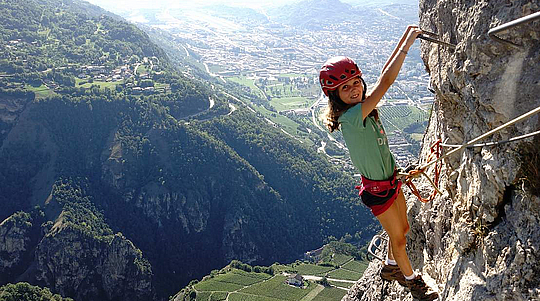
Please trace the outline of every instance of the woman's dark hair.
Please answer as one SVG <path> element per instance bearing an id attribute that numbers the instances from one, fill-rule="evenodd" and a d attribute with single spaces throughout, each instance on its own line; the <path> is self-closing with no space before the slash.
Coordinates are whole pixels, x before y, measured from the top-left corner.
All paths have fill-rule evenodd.
<path id="1" fill-rule="evenodd" d="M 328 103 L 328 107 L 325 112 L 323 116 L 323 121 L 325 125 L 331 133 L 335 130 L 339 130 L 339 124 L 338 120 L 341 115 L 350 108 L 354 106 L 354 104 L 347 104 L 342 101 L 339 96 L 339 92 L 337 90 L 332 90 L 328 91 L 328 96 L 329 100 Z M 362 81 L 363 85 L 363 91 L 362 100 L 364 100 L 366 96 L 366 85 L 363 79 L 360 77 Z"/>

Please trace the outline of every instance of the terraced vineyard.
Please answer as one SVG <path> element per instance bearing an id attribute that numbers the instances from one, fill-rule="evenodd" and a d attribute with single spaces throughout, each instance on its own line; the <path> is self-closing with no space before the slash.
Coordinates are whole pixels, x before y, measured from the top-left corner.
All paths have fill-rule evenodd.
<path id="1" fill-rule="evenodd" d="M 319 264 L 298 261 L 294 263 L 285 265 L 277 263 L 271 266 L 275 275 L 242 270 L 228 266 L 218 272 L 214 272 L 199 282 L 195 281 L 171 300 L 177 301 L 219 301 L 223 300 L 232 301 L 332 301 L 339 300 L 346 294 L 348 289 L 359 279 L 367 266 L 366 262 L 357 261 L 351 256 L 340 254 L 334 254 L 329 261 Z M 296 273 L 304 277 L 303 287 L 299 287 L 287 284 L 287 279 Z M 327 287 L 318 282 L 325 277 L 329 279 Z"/>
<path id="2" fill-rule="evenodd" d="M 295 268 L 296 272 L 303 275 L 311 275 L 322 276 L 331 271 L 335 269 L 334 267 L 323 266 L 311 264 L 302 264 L 296 267 Z"/>
<path id="3" fill-rule="evenodd" d="M 429 112 L 420 109 L 414 106 L 404 105 L 398 105 L 396 106 L 381 106 L 379 109 L 383 122 L 387 132 L 392 132 L 396 130 L 403 130 L 408 127 L 414 124 L 422 124 L 429 119 Z M 422 134 L 424 128 L 425 128 L 425 125 L 422 129 Z"/>
<path id="4" fill-rule="evenodd" d="M 276 275 L 270 279 L 245 288 L 239 291 L 239 293 L 244 294 L 249 294 L 253 296 L 260 296 L 274 298 L 278 300 L 301 300 L 305 296 L 318 285 L 314 284 L 316 283 L 309 282 L 306 284 L 304 289 L 294 287 L 285 283 L 288 277 L 281 275 Z"/>
<path id="5" fill-rule="evenodd" d="M 344 290 L 330 287 L 327 287 L 317 295 L 312 301 L 332 301 L 341 300 L 342 298 L 346 293 Z"/>

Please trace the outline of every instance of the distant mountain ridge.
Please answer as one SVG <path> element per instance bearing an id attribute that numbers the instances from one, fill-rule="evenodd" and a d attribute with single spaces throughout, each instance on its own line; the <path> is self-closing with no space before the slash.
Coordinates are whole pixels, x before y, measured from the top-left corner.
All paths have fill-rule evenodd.
<path id="1" fill-rule="evenodd" d="M 297 3 L 274 9 L 269 10 L 268 14 L 271 20 L 282 23 L 302 28 L 320 29 L 327 25 L 335 20 L 339 20 L 350 16 L 354 10 L 352 6 L 337 0 L 305 0 Z"/>
<path id="2" fill-rule="evenodd" d="M 348 0 L 345 2 L 354 6 L 376 6 L 395 5 L 395 4 L 402 5 L 400 4 L 413 5 L 418 6 L 418 1 L 416 0 L 410 1 L 412 0 Z"/>
<path id="3" fill-rule="evenodd" d="M 300 28 L 314 30 L 329 29 L 333 28 L 333 24 L 344 23 L 356 23 L 360 26 L 366 20 L 375 20 L 383 15 L 388 16 L 393 16 L 409 20 L 417 19 L 416 10 L 406 9 L 402 9 L 405 7 L 417 6 L 419 4 L 408 1 L 381 1 L 376 3 L 365 1 L 360 1 L 354 5 L 337 0 L 305 0 L 296 3 L 273 9 L 269 9 L 267 13 L 271 21 L 281 23 Z M 413 15 L 410 14 L 411 11 L 416 13 Z"/>
<path id="4" fill-rule="evenodd" d="M 205 8 L 209 11 L 214 11 L 219 12 L 220 17 L 224 15 L 224 14 L 229 15 L 233 18 L 237 18 L 242 20 L 244 22 L 251 22 L 251 24 L 256 23 L 263 22 L 267 22 L 268 20 L 267 16 L 251 8 L 233 7 L 225 5 L 217 5 Z"/>

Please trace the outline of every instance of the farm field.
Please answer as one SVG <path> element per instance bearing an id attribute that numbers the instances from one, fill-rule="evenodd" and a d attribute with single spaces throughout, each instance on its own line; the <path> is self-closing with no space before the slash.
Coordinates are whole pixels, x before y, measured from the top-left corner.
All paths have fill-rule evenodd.
<path id="1" fill-rule="evenodd" d="M 341 266 L 346 263 L 352 260 L 353 258 L 352 256 L 340 254 L 335 254 L 330 262 L 335 265 L 337 266 Z"/>
<path id="2" fill-rule="evenodd" d="M 56 93 L 52 90 L 50 89 L 46 86 L 42 84 L 38 87 L 35 87 L 28 85 L 25 86 L 26 89 L 35 93 L 36 99 L 40 99 L 45 98 L 56 95 Z"/>
<path id="3" fill-rule="evenodd" d="M 119 85 L 123 83 L 123 81 L 109 82 L 98 81 L 96 80 L 91 83 L 87 83 L 89 82 L 82 84 L 78 83 L 78 86 L 86 89 L 91 88 L 93 85 L 98 86 L 102 89 L 107 88 L 112 89 L 116 87 L 116 85 Z"/>
<path id="4" fill-rule="evenodd" d="M 414 106 L 406 105 L 398 105 L 394 106 L 381 106 L 379 109 L 383 122 L 387 132 L 392 132 L 396 130 L 402 130 L 408 127 L 412 124 L 416 123 L 421 124 L 425 122 L 429 118 L 429 113 L 418 108 Z"/>
<path id="5" fill-rule="evenodd" d="M 341 300 L 343 297 L 347 292 L 347 291 L 340 289 L 330 287 L 326 287 L 326 288 L 311 300 L 314 301 L 332 301 Z"/>
<path id="6" fill-rule="evenodd" d="M 245 77 L 229 77 L 226 79 L 236 83 L 250 88 L 252 92 L 262 98 L 265 98 L 263 91 L 256 86 L 253 79 L 249 79 Z"/>
<path id="7" fill-rule="evenodd" d="M 297 109 L 304 108 L 309 108 L 310 103 L 311 101 L 303 97 L 285 97 L 281 98 L 274 98 L 270 101 L 270 105 L 276 109 L 276 111 L 281 112 L 281 111 Z"/>
<path id="8" fill-rule="evenodd" d="M 265 280 L 270 278 L 271 276 L 267 274 L 257 273 L 249 273 L 244 271 L 238 270 L 234 270 L 230 272 L 225 274 L 220 274 L 208 280 L 200 282 L 195 285 L 195 289 L 199 291 L 221 291 L 232 292 Z"/>
<path id="9" fill-rule="evenodd" d="M 304 275 L 308 275 L 323 276 L 327 273 L 335 269 L 334 267 L 323 266 L 311 264 L 303 264 L 296 267 L 297 273 Z"/>
<path id="10" fill-rule="evenodd" d="M 312 263 L 299 261 L 289 264 L 274 263 L 271 267 L 275 275 L 263 273 L 250 272 L 227 266 L 220 271 L 204 278 L 200 282 L 196 282 L 190 287 L 186 288 L 192 297 L 195 292 L 196 301 L 218 301 L 222 300 L 233 301 L 322 301 L 339 300 L 345 295 L 347 291 L 361 276 L 368 263 L 355 260 L 351 255 L 333 254 L 330 261 L 326 258 L 324 266 Z M 287 284 L 285 280 L 296 274 L 321 277 L 325 276 L 333 280 L 328 281 L 329 285 L 325 287 L 313 280 L 303 280 L 303 288 Z"/>
<path id="11" fill-rule="evenodd" d="M 346 282 L 336 281 L 332 281 L 330 280 L 329 282 L 332 286 L 342 288 L 351 288 L 354 284 L 355 283 Z"/>
<path id="12" fill-rule="evenodd" d="M 359 273 L 363 273 L 367 267 L 367 265 L 365 262 L 353 261 L 349 261 L 349 262 L 342 266 L 342 268 L 349 270 L 358 272 Z"/>
<path id="13" fill-rule="evenodd" d="M 338 269 L 328 273 L 328 278 L 339 279 L 349 280 L 354 281 L 358 280 L 363 275 L 360 273 L 343 269 Z"/>
<path id="14" fill-rule="evenodd" d="M 317 286 L 313 283 L 308 283 L 306 288 L 298 288 L 284 283 L 288 277 L 280 275 L 277 275 L 267 281 L 258 283 L 254 285 L 245 288 L 239 291 L 240 293 L 244 293 L 266 297 L 275 298 L 281 300 L 300 300 L 312 290 Z"/>
<path id="15" fill-rule="evenodd" d="M 234 292 L 229 295 L 228 300 L 231 301 L 282 301 L 282 299 L 278 299 L 274 298 L 261 296 L 249 294 Z M 199 301 L 198 298 L 197 301 Z"/>

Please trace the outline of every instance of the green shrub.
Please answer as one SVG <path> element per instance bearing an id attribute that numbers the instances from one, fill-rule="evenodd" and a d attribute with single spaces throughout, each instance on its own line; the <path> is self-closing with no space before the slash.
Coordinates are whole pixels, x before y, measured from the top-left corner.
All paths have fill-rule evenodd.
<path id="1" fill-rule="evenodd" d="M 42 288 L 35 286 L 29 284 L 24 282 L 20 282 L 15 284 L 8 284 L 4 286 L 0 287 L 0 301 L 74 301 L 70 298 L 64 298 L 57 294 L 52 294 L 48 288 Z"/>

